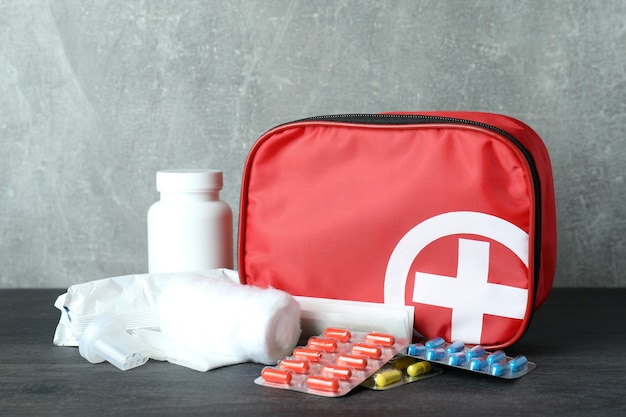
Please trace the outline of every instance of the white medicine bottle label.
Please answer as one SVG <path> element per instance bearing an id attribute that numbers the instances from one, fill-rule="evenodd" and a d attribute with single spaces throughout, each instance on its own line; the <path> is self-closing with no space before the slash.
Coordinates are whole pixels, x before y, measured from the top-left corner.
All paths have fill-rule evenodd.
<path id="1" fill-rule="evenodd" d="M 160 193 L 160 200 L 153 204 L 148 211 L 148 252 L 150 273 L 196 271 L 219 268 L 233 268 L 233 214 L 230 206 L 219 198 L 219 193 L 223 186 L 223 175 L 221 170 L 205 169 L 207 170 L 168 170 L 158 171 L 156 175 L 157 189 Z"/>

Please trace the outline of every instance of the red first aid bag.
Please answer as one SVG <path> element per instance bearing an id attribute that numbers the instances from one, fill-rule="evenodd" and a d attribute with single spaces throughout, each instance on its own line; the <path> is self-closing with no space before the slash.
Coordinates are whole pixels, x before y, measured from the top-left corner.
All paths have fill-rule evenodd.
<path id="1" fill-rule="evenodd" d="M 431 112 L 419 114 L 371 114 L 322 116 L 280 125 L 264 134 L 250 150 L 243 174 L 238 245 L 238 267 L 242 283 L 285 290 L 294 295 L 415 306 L 415 330 L 424 337 L 436 337 L 494 348 L 510 346 L 523 335 L 535 310 L 542 304 L 552 287 L 556 258 L 556 216 L 551 166 L 547 150 L 538 135 L 524 123 L 504 115 L 470 112 Z"/>

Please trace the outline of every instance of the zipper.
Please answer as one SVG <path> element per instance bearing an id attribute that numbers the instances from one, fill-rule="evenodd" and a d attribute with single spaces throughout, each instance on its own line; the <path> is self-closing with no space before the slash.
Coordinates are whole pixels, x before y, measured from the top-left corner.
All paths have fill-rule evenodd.
<path id="1" fill-rule="evenodd" d="M 534 284 L 533 289 L 533 305 L 530 311 L 529 324 L 534 312 L 540 272 L 541 241 L 542 237 L 541 233 L 542 219 L 541 188 L 539 175 L 533 155 L 528 150 L 521 142 L 507 131 L 492 125 L 467 119 L 433 115 L 407 114 L 376 114 L 359 113 L 355 114 L 342 114 L 315 116 L 297 120 L 287 124 L 321 121 L 326 121 L 342 123 L 385 125 L 403 125 L 436 123 L 449 124 L 458 124 L 483 128 L 499 134 L 507 139 L 518 148 L 528 163 L 532 179 L 535 197 L 535 227 L 533 251 Z"/>

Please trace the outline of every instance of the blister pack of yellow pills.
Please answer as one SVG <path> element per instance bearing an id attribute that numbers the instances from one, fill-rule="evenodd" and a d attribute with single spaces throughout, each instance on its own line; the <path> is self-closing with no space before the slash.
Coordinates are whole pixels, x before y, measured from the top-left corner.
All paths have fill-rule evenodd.
<path id="1" fill-rule="evenodd" d="M 326 328 L 321 335 L 310 338 L 306 346 L 298 346 L 293 350 L 292 355 L 283 359 L 275 366 L 268 366 L 263 369 L 260 376 L 253 382 L 263 386 L 296 391 L 329 397 L 338 397 L 343 396 L 362 383 L 392 359 L 407 345 L 408 340 L 394 337 L 393 335 L 379 332 L 354 332 L 341 328 Z"/>
<path id="2" fill-rule="evenodd" d="M 385 390 L 393 388 L 409 383 L 418 381 L 441 374 L 443 371 L 440 367 L 427 361 L 399 354 L 378 370 L 364 381 L 361 386 L 374 390 Z"/>
<path id="3" fill-rule="evenodd" d="M 479 345 L 468 347 L 461 342 L 446 343 L 442 337 L 426 340 L 422 343 L 409 344 L 401 352 L 410 357 L 429 361 L 435 364 L 440 364 L 505 379 L 514 379 L 522 377 L 536 368 L 536 364 L 529 361 L 525 356 L 521 355 L 514 357 L 507 356 L 504 351 L 500 350 L 489 352 Z"/>

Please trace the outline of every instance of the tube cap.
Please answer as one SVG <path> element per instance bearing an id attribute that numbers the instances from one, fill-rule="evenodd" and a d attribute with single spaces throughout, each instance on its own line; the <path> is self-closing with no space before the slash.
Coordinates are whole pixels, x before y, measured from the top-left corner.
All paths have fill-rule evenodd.
<path id="1" fill-rule="evenodd" d="M 148 361 L 150 354 L 143 343 L 126 332 L 124 321 L 118 315 L 111 313 L 102 313 L 95 317 L 90 323 L 82 335 L 79 344 L 79 354 L 91 363 L 100 363 L 106 360 L 121 370 L 126 370 L 143 365 Z"/>

